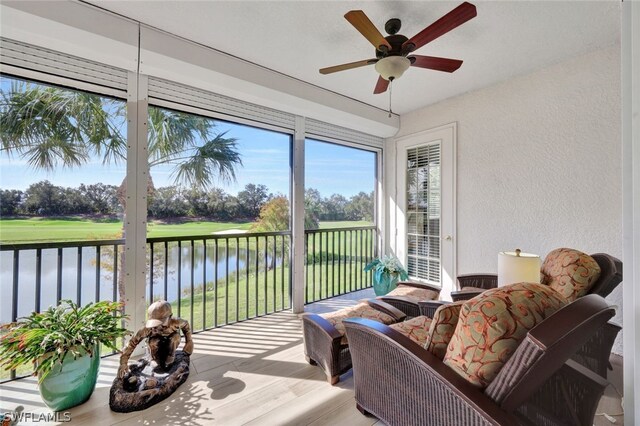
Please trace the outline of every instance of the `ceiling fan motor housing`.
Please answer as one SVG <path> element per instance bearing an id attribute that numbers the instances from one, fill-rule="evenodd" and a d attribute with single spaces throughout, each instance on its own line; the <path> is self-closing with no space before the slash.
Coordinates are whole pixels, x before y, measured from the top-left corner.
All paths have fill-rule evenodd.
<path id="1" fill-rule="evenodd" d="M 402 44 L 409 39 L 403 35 L 397 34 L 386 36 L 385 39 L 391 45 L 391 49 L 387 51 L 386 49 L 381 50 L 376 48 L 376 57 L 379 59 L 389 56 L 406 56 L 407 52 L 402 52 Z"/>

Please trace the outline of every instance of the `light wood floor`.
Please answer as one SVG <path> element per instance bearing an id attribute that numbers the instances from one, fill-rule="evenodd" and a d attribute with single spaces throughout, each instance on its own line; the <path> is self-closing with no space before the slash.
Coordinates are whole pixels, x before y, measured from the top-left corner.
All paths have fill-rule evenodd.
<path id="1" fill-rule="evenodd" d="M 113 413 L 108 406 L 108 393 L 118 366 L 118 357 L 107 357 L 102 360 L 97 387 L 89 401 L 70 410 L 73 425 L 261 425 L 345 425 L 352 426 L 382 424 L 375 419 L 363 416 L 356 410 L 353 389 L 353 378 L 350 373 L 343 375 L 339 384 L 333 387 L 328 384 L 322 370 L 306 363 L 303 355 L 301 323 L 296 314 L 284 312 L 201 333 L 195 335 L 195 350 L 192 360 L 190 377 L 170 398 L 144 411 L 125 414 Z M 26 412 L 49 412 L 39 396 L 35 378 L 28 378 L 0 385 L 0 412 L 12 411 L 21 404 Z M 307 306 L 307 311 L 324 312 L 341 308 L 373 294 L 365 291 Z M 603 399 L 605 413 L 620 413 L 619 402 L 614 392 Z M 612 425 L 602 416 L 597 416 L 595 425 Z"/>

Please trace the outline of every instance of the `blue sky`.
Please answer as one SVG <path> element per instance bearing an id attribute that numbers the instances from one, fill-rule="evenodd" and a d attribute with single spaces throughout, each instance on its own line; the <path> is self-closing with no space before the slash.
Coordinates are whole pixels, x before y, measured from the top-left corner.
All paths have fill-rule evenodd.
<path id="1" fill-rule="evenodd" d="M 289 195 L 289 160 L 290 139 L 288 135 L 245 126 L 221 122 L 217 125 L 220 131 L 228 130 L 227 136 L 238 138 L 238 149 L 242 156 L 243 165 L 236 170 L 237 182 L 231 184 L 215 183 L 229 193 L 235 194 L 248 183 L 263 184 L 267 186 L 270 192 Z M 361 191 L 371 192 L 374 188 L 375 155 L 370 152 L 312 140 L 308 140 L 305 148 L 306 166 L 305 181 L 307 188 L 316 188 L 325 197 L 335 193 L 349 197 Z M 26 189 L 30 184 L 46 179 L 59 186 L 76 187 L 81 183 L 88 184 L 100 182 L 120 186 L 126 172 L 125 164 L 104 166 L 99 158 L 93 158 L 84 166 L 71 169 L 58 169 L 52 172 L 34 169 L 28 165 L 27 161 L 15 156 L 11 158 L 3 152 L 0 156 L 0 189 Z M 172 185 L 172 166 L 158 166 L 151 169 L 151 174 L 156 187 Z"/>
<path id="2" fill-rule="evenodd" d="M 241 153 L 243 165 L 236 169 L 236 182 L 228 184 L 216 181 L 215 186 L 223 188 L 227 193 L 235 194 L 250 183 L 266 185 L 271 193 L 289 195 L 290 189 L 290 135 L 222 121 L 216 121 L 216 129 L 220 132 L 227 132 L 225 136 L 237 138 L 237 149 Z M 375 164 L 375 154 L 371 152 L 313 140 L 307 140 L 305 151 L 305 187 L 318 189 L 322 196 L 327 197 L 335 193 L 349 197 L 361 191 L 369 193 L 374 190 Z M 70 169 L 61 167 L 51 172 L 32 168 L 25 159 L 0 151 L 0 189 L 26 189 L 30 184 L 47 179 L 55 185 L 66 187 L 77 187 L 82 183 L 87 184 L 100 183 L 120 185 L 126 174 L 126 164 L 103 165 L 100 157 L 92 158 L 83 166 Z M 165 187 L 173 184 L 171 164 L 152 167 L 151 172 L 155 187 Z M 0 80 L 0 89 L 4 92 L 8 92 L 14 79 L 3 76 Z"/>

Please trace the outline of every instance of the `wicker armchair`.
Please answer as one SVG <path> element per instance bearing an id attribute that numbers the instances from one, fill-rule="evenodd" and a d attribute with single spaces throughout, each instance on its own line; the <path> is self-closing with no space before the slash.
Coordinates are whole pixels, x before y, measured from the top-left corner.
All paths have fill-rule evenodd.
<path id="1" fill-rule="evenodd" d="M 338 383 L 340 375 L 348 371 L 351 367 L 351 358 L 347 341 L 344 330 L 342 319 L 348 317 L 357 317 L 374 318 L 381 321 L 383 316 L 388 324 L 404 320 L 406 316 L 394 307 L 378 300 L 372 299 L 355 306 L 342 309 L 338 311 L 320 315 L 308 313 L 302 315 L 302 319 L 304 343 L 304 351 L 306 359 L 311 365 L 318 365 L 325 371 L 328 382 L 332 385 Z"/>
<path id="2" fill-rule="evenodd" d="M 390 425 L 510 425 L 526 424 L 545 425 L 568 424 L 592 425 L 596 406 L 607 384 L 603 378 L 574 362 L 566 360 L 614 315 L 614 310 L 599 296 L 589 294 L 562 308 L 530 330 L 492 382 L 484 390 L 472 385 L 446 365 L 441 360 L 406 337 L 387 326 L 363 319 L 350 319 L 343 321 L 349 341 L 353 366 L 357 407 L 363 414 L 371 414 Z"/>
<path id="3" fill-rule="evenodd" d="M 610 365 L 608 360 L 613 343 L 621 327 L 612 323 L 608 323 L 598 329 L 588 341 L 573 355 L 572 359 L 605 378 Z M 600 275 L 587 294 L 595 294 L 605 298 L 622 282 L 622 261 L 608 254 L 602 253 L 598 253 L 590 255 L 598 264 L 601 270 Z M 461 288 L 467 287 L 467 290 L 451 293 L 453 301 L 468 300 L 488 289 L 497 287 L 497 274 L 470 274 L 457 277 Z M 447 302 L 437 301 L 425 301 L 419 303 L 421 314 L 432 318 L 438 307 Z M 478 290 L 468 289 L 473 284 Z"/>
<path id="4" fill-rule="evenodd" d="M 424 283 L 406 281 L 399 282 L 396 288 L 384 296 L 379 296 L 377 299 L 393 306 L 403 312 L 408 317 L 415 317 L 421 315 L 419 304 L 420 301 L 436 299 L 439 295 L 441 288 L 436 286 Z"/>

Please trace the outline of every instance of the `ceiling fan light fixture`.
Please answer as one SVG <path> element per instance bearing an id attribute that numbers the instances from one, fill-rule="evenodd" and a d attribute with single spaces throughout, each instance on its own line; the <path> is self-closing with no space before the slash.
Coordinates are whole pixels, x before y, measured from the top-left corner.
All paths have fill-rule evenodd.
<path id="1" fill-rule="evenodd" d="M 404 72 L 411 66 L 411 62 L 408 58 L 401 56 L 389 56 L 379 60 L 375 65 L 375 69 L 380 75 L 380 76 L 386 80 L 392 80 L 401 77 Z"/>

